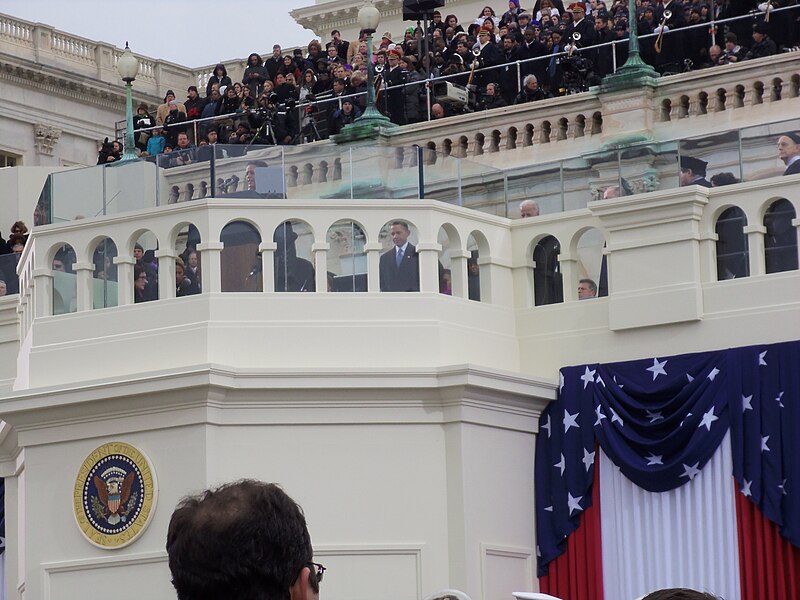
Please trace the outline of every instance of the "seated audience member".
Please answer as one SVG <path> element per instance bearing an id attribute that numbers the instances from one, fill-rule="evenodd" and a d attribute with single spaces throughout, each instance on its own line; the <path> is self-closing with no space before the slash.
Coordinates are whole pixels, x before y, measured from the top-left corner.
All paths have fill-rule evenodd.
<path id="1" fill-rule="evenodd" d="M 10 231 L 10 235 L 8 245 L 9 251 L 13 251 L 11 249 L 13 245 L 12 240 L 16 236 L 19 242 L 20 238 L 23 245 L 27 243 L 28 237 L 28 229 L 26 224 L 22 221 L 16 221 L 11 227 Z"/>
<path id="2" fill-rule="evenodd" d="M 316 600 L 319 596 L 319 585 L 326 567 L 313 562 L 313 549 L 302 508 L 277 485 L 253 480 L 239 480 L 182 500 L 170 517 L 166 546 L 173 585 L 180 600 L 220 598 L 231 600 L 273 599 L 290 600 Z"/>
<path id="3" fill-rule="evenodd" d="M 193 249 L 186 249 L 189 250 L 185 253 L 184 274 L 190 280 L 193 286 L 197 289 L 197 293 L 200 293 L 201 289 L 201 277 L 198 252 Z"/>
<path id="4" fill-rule="evenodd" d="M 540 212 L 539 206 L 537 202 L 532 200 L 525 200 L 519 205 L 520 218 L 527 218 L 539 216 Z"/>
<path id="5" fill-rule="evenodd" d="M 180 257 L 176 257 L 175 261 L 176 287 L 176 297 L 181 297 L 191 295 L 199 294 L 200 290 L 197 286 L 186 274 L 185 266 L 183 261 Z"/>
<path id="6" fill-rule="evenodd" d="M 711 181 L 712 187 L 717 187 L 739 183 L 739 179 L 735 177 L 734 173 L 728 172 L 722 172 L 715 175 L 711 177 Z"/>
<path id="7" fill-rule="evenodd" d="M 777 144 L 779 157 L 784 163 L 786 167 L 784 171 L 783 175 L 790 175 L 800 173 L 800 134 L 792 132 L 788 132 L 778 138 Z"/>
<path id="8" fill-rule="evenodd" d="M 523 81 L 523 88 L 517 96 L 515 100 L 515 104 L 519 104 L 546 99 L 550 96 L 545 93 L 543 89 L 539 87 L 537 79 L 535 75 L 531 74 L 525 77 Z"/>
<path id="9" fill-rule="evenodd" d="M 480 267 L 476 258 L 469 258 L 467 262 L 468 288 L 468 299 L 475 301 L 480 301 L 481 297 L 480 291 Z"/>
<path id="10" fill-rule="evenodd" d="M 361 115 L 361 111 L 356 107 L 354 105 L 352 98 L 344 98 L 341 102 L 342 107 L 334 111 L 332 115 L 330 128 L 332 134 L 338 134 L 346 125 L 351 124 Z"/>
<path id="11" fill-rule="evenodd" d="M 173 152 L 174 158 L 174 162 L 176 166 L 188 165 L 196 161 L 196 148 L 190 144 L 187 132 L 180 132 L 177 137 L 177 145 Z"/>
<path id="12" fill-rule="evenodd" d="M 155 299 L 150 292 L 147 274 L 145 267 L 139 264 L 134 264 L 134 302 L 136 303 L 147 302 Z"/>
<path id="13" fill-rule="evenodd" d="M 705 179 L 707 162 L 694 157 L 684 155 L 680 157 L 680 170 L 679 181 L 681 186 L 698 185 L 704 187 L 711 187 L 711 183 Z"/>
<path id="14" fill-rule="evenodd" d="M 597 285 L 592 279 L 584 278 L 579 281 L 578 290 L 578 299 L 583 300 L 597 297 Z"/>
<path id="15" fill-rule="evenodd" d="M 706 592 L 699 592 L 691 589 L 683 588 L 671 588 L 654 591 L 641 599 L 644 600 L 723 600 L 722 598 Z"/>
<path id="16" fill-rule="evenodd" d="M 722 56 L 722 49 L 716 44 L 709 47 L 708 52 L 708 66 L 717 66 L 724 63 L 721 62 Z"/>
<path id="17" fill-rule="evenodd" d="M 507 103 L 500 93 L 498 84 L 491 82 L 486 85 L 486 90 L 482 100 L 483 108 L 488 110 L 491 109 L 507 106 Z"/>
<path id="18" fill-rule="evenodd" d="M 734 32 L 728 32 L 725 36 L 725 42 L 723 51 L 719 58 L 719 64 L 726 64 L 738 62 L 745 59 L 747 50 L 738 45 L 737 37 Z"/>
<path id="19" fill-rule="evenodd" d="M 97 164 L 99 165 L 119 161 L 122 156 L 122 143 L 116 140 L 109 142 L 108 138 L 105 138 L 104 142 L 103 142 L 99 151 Z"/>
<path id="20" fill-rule="evenodd" d="M 747 59 L 756 59 L 774 55 L 778 52 L 775 42 L 767 34 L 767 25 L 762 23 L 758 23 L 753 26 L 752 38 L 755 43 L 751 46 L 745 57 Z"/>
<path id="21" fill-rule="evenodd" d="M 435 120 L 437 119 L 441 119 L 445 117 L 445 111 L 442 105 L 438 103 L 434 103 L 431 107 L 431 118 Z"/>

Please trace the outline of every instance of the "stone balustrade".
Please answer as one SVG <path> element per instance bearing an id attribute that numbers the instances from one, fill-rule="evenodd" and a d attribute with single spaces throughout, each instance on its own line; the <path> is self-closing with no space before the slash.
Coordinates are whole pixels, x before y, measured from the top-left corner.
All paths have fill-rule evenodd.
<path id="1" fill-rule="evenodd" d="M 34 63 L 47 70 L 51 68 L 59 71 L 59 76 L 63 78 L 63 72 L 72 73 L 72 82 L 96 86 L 98 82 L 123 87 L 116 69 L 116 63 L 122 53 L 121 49 L 105 42 L 89 40 L 72 34 L 60 31 L 46 24 L 29 22 L 0 13 L 0 55 L 6 55 L 23 69 Z M 151 102 L 156 98 L 162 98 L 166 89 L 184 90 L 196 80 L 191 69 L 170 62 L 137 55 L 140 62 L 140 70 L 134 88 L 136 96 L 146 98 Z"/>
<path id="2" fill-rule="evenodd" d="M 381 301 L 391 305 L 395 319 L 416 320 L 455 311 L 459 319 L 489 319 L 506 336 L 519 336 L 524 354 L 535 355 L 537 367 L 551 369 L 567 360 L 564 356 L 542 357 L 541 349 L 562 335 L 588 336 L 596 346 L 614 335 L 630 335 L 637 340 L 662 326 L 706 327 L 736 344 L 725 328 L 735 319 L 763 315 L 766 331 L 777 327 L 766 315 L 795 308 L 800 280 L 795 232 L 793 269 L 780 272 L 768 258 L 776 202 L 782 202 L 795 212 L 780 216 L 797 232 L 798 176 L 776 178 L 711 189 L 692 186 L 590 203 L 587 208 L 522 220 L 510 220 L 436 202 L 416 200 L 271 200 L 218 198 L 36 228 L 22 258 L 20 273 L 20 321 L 23 340 L 44 316 L 44 343 L 57 347 L 61 319 L 86 332 L 96 328 L 89 324 L 96 318 L 117 335 L 137 335 L 149 327 L 147 320 L 159 316 L 167 330 L 184 322 L 179 304 L 196 307 L 205 302 L 230 303 L 222 298 L 241 298 L 255 313 L 297 309 L 307 298 L 327 296 L 331 308 L 307 307 L 307 311 L 356 319 L 351 307 L 367 301 L 375 314 L 382 314 Z M 412 224 L 413 240 L 420 253 L 420 295 L 378 294 L 378 257 L 391 245 L 385 234 L 386 224 L 399 217 Z M 289 220 L 299 234 L 297 255 L 316 267 L 316 293 L 295 296 L 276 293 L 273 233 Z M 749 240 L 742 258 L 750 267 L 745 276 L 727 280 L 719 268 L 717 225 L 722 213 L 735 206 L 743 215 L 741 234 Z M 234 265 L 225 256 L 224 229 L 233 222 L 246 224 L 258 238 L 251 243 L 261 269 L 252 269 L 247 286 L 226 290 L 226 272 Z M 187 225 L 196 225 L 203 273 L 203 294 L 192 298 L 175 298 L 173 258 L 183 250 Z M 160 260 L 159 301 L 133 307 L 133 245 L 146 235 Z M 74 250 L 77 285 L 74 313 L 52 317 L 54 303 L 52 258 L 65 243 Z M 118 282 L 108 289 L 115 296 L 108 310 L 92 310 L 92 288 L 102 282 L 95 276 L 97 243 L 107 238 L 114 242 Z M 326 275 L 331 269 L 341 276 L 354 250 L 358 253 L 364 293 L 352 296 L 327 293 Z M 600 282 L 603 256 L 608 260 L 608 297 L 577 303 L 577 281 L 586 276 Z M 480 303 L 469 302 L 467 262 L 472 256 L 480 266 Z M 439 294 L 439 264 L 452 272 L 452 298 Z M 353 238 L 333 230 L 344 221 L 359 231 L 360 247 L 353 249 Z M 148 318 L 115 320 L 114 311 L 146 310 Z M 245 275 L 253 263 L 253 254 L 242 253 Z M 541 286 L 557 293 L 542 302 Z M 506 321 L 515 314 L 520 318 L 515 331 Z M 545 246 L 556 252 L 549 259 L 540 253 Z M 273 308 L 258 308 L 258 302 L 269 302 Z M 624 345 L 608 343 L 622 352 Z"/>

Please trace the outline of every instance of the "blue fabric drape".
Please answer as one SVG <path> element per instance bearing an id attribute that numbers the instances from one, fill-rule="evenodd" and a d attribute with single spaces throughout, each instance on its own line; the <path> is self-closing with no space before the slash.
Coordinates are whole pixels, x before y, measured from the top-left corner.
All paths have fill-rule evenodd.
<path id="1" fill-rule="evenodd" d="M 733 449 L 734 475 L 743 493 L 759 506 L 767 517 L 780 526 L 783 537 L 800 547 L 800 347 L 800 342 L 783 343 L 606 364 L 580 365 L 561 369 L 558 399 L 543 412 L 536 444 L 535 480 L 539 575 L 547 574 L 547 564 L 564 551 L 566 537 L 577 528 L 581 512 L 590 506 L 596 442 L 629 479 L 651 493 L 672 490 L 692 480 L 710 459 L 730 428 Z"/>

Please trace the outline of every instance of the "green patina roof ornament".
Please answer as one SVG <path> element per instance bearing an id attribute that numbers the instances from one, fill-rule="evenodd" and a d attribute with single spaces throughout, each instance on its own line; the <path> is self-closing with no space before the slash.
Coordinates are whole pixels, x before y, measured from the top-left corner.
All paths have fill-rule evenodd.
<path id="1" fill-rule="evenodd" d="M 637 16 L 635 0 L 628 0 L 629 44 L 629 51 L 628 58 L 624 65 L 613 74 L 606 76 L 599 87 L 601 93 L 626 90 L 644 86 L 654 87 L 657 79 L 660 75 L 656 70 L 641 59 L 639 46 Z"/>

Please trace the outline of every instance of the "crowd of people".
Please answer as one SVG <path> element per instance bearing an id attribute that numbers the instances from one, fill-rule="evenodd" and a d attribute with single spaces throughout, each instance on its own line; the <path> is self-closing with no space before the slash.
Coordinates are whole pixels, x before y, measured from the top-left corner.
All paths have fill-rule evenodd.
<path id="1" fill-rule="evenodd" d="M 8 240 L 3 239 L 2 234 L 0 234 L 0 296 L 15 294 L 19 292 L 19 284 L 17 272 L 17 266 L 28 238 L 28 229 L 25 223 L 21 221 L 17 221 L 11 226 Z"/>
<path id="2" fill-rule="evenodd" d="M 360 32 L 358 40 L 346 41 L 336 29 L 325 45 L 314 39 L 306 48 L 287 53 L 276 43 L 266 61 L 257 53 L 250 54 L 242 81 L 232 81 L 224 64 L 217 64 L 204 90 L 190 85 L 183 101 L 170 89 L 153 115 L 145 103 L 139 105 L 134 124 L 136 152 L 143 156 L 172 155 L 163 166 L 175 166 L 203 158 L 194 149 L 214 144 L 294 144 L 326 138 L 354 121 L 366 108 L 367 64 L 376 66 L 377 107 L 398 125 L 443 118 L 452 114 L 529 102 L 586 90 L 623 64 L 627 57 L 630 17 L 625 0 L 591 0 L 565 5 L 562 0 L 538 0 L 526 10 L 517 0 L 510 0 L 505 12 L 486 5 L 477 16 L 434 13 L 426 32 L 420 24 L 406 28 L 400 40 L 387 31 L 368 48 L 366 31 Z M 764 57 L 795 48 L 800 38 L 800 7 L 795 0 L 781 0 L 760 3 L 756 0 L 635 0 L 642 59 L 664 74 Z M 466 100 L 438 96 L 429 79 L 443 78 L 465 90 Z M 104 144 L 97 163 L 113 162 L 122 156 L 122 143 L 114 141 Z M 778 8 L 787 9 L 770 20 L 769 15 Z"/>

